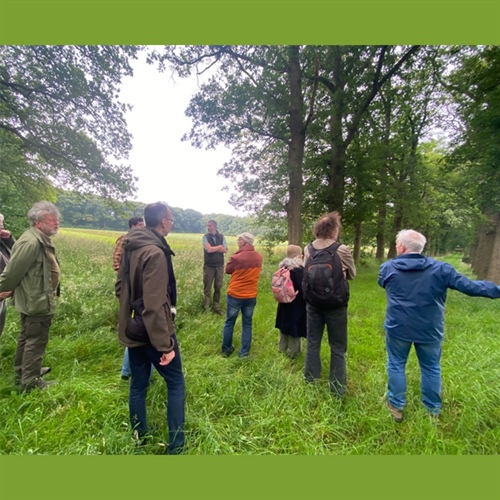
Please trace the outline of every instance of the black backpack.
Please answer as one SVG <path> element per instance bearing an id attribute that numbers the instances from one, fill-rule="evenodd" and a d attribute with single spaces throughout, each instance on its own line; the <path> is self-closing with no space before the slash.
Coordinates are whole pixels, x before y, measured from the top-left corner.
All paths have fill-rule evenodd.
<path id="1" fill-rule="evenodd" d="M 334 243 L 325 249 L 317 250 L 310 244 L 308 245 L 309 255 L 306 261 L 302 286 L 305 301 L 315 307 L 327 309 L 347 306 L 349 299 L 349 286 L 344 274 L 340 257 L 337 252 L 340 243 Z"/>

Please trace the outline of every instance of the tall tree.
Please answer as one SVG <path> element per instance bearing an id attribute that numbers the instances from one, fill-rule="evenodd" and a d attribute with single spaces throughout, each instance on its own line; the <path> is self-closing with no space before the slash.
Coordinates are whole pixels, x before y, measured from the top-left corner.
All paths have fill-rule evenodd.
<path id="1" fill-rule="evenodd" d="M 131 143 L 124 116 L 127 106 L 118 100 L 120 82 L 125 75 L 133 75 L 129 60 L 136 57 L 139 47 L 132 46 L 0 46 L 0 172 L 3 184 L 13 185 L 19 193 L 27 193 L 49 184 L 116 197 L 123 197 L 134 192 L 134 178 L 129 167 L 121 163 L 128 155 Z"/>
<path id="2" fill-rule="evenodd" d="M 164 53 L 151 57 L 171 64 L 175 72 L 183 77 L 194 72 L 200 75 L 212 68 L 214 72 L 193 97 L 186 112 L 193 120 L 193 129 L 185 136 L 193 145 L 211 147 L 221 143 L 232 149 L 232 159 L 219 171 L 240 187 L 240 195 L 233 202 L 254 209 L 268 203 L 268 208 L 274 207 L 278 215 L 285 213 L 288 221 L 288 242 L 302 245 L 303 156 L 307 129 L 313 118 L 314 101 L 317 84 L 314 62 L 314 48 L 294 46 L 192 46 L 188 47 L 166 47 Z"/>
<path id="3" fill-rule="evenodd" d="M 475 202 L 485 217 L 485 221 L 479 228 L 475 247 L 471 255 L 473 268 L 479 277 L 500 283 L 500 103 L 500 46 L 480 47 L 450 48 L 449 52 L 453 57 L 454 69 L 449 76 L 443 78 L 444 85 L 452 94 L 463 126 L 457 139 L 450 161 L 463 171 L 463 182 L 468 186 L 474 186 Z"/>
<path id="4" fill-rule="evenodd" d="M 420 50 L 420 46 L 399 47 L 385 46 L 328 46 L 321 61 L 319 84 L 326 92 L 329 98 L 325 107 L 328 119 L 325 129 L 327 135 L 325 139 L 330 146 L 327 201 L 328 209 L 343 212 L 345 189 L 347 150 L 358 134 L 370 106 L 385 84 L 391 80 Z"/>

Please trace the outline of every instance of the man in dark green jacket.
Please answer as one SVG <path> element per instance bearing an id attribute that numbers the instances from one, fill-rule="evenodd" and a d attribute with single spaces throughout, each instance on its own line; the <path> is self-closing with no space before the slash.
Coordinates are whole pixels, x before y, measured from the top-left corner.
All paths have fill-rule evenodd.
<path id="1" fill-rule="evenodd" d="M 28 392 L 36 388 L 45 389 L 49 384 L 41 378 L 51 369 L 42 367 L 42 361 L 48 341 L 48 335 L 55 308 L 55 297 L 59 285 L 60 269 L 56 258 L 55 249 L 51 242 L 51 237 L 57 234 L 59 226 L 59 211 L 52 203 L 44 201 L 35 204 L 27 214 L 32 226 L 14 243 L 10 260 L 0 276 L 0 292 L 12 292 L 12 303 L 21 316 L 21 329 L 18 340 L 15 358 L 15 374 L 22 392 Z"/>

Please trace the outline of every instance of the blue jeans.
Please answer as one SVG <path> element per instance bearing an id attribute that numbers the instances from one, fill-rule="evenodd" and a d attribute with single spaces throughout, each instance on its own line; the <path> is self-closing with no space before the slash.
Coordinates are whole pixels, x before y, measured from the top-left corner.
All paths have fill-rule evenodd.
<path id="1" fill-rule="evenodd" d="M 304 376 L 308 383 L 320 378 L 322 365 L 321 367 L 320 351 L 324 329 L 326 324 L 328 336 L 328 341 L 330 348 L 330 364 L 329 377 L 330 389 L 334 394 L 341 395 L 345 393 L 346 387 L 346 361 L 345 357 L 347 350 L 348 343 L 347 326 L 347 307 L 341 307 L 330 309 L 320 309 L 315 307 L 310 304 L 306 304 L 307 320 L 307 344 Z"/>
<path id="2" fill-rule="evenodd" d="M 226 318 L 223 331 L 222 352 L 225 353 L 230 352 L 232 347 L 233 334 L 234 326 L 239 312 L 241 309 L 242 317 L 242 333 L 241 348 L 239 352 L 239 356 L 245 356 L 249 354 L 252 338 L 252 319 L 253 313 L 256 303 L 256 298 L 242 299 L 235 298 L 227 294 L 226 307 Z"/>
<path id="3" fill-rule="evenodd" d="M 130 365 L 128 348 L 126 346 L 124 353 L 124 354 L 121 371 L 122 375 L 127 377 L 131 377 L 131 372 Z M 152 363 L 151 368 L 151 376 L 153 373 L 154 367 Z"/>
<path id="4" fill-rule="evenodd" d="M 388 399 L 391 405 L 396 408 L 402 409 L 406 402 L 405 394 L 406 392 L 406 382 L 405 367 L 412 344 L 414 345 L 421 372 L 421 385 L 422 403 L 429 412 L 435 414 L 439 414 L 441 406 L 441 375 L 440 362 L 442 350 L 442 342 L 438 341 L 430 343 L 414 343 L 397 339 L 386 334 L 386 347 L 388 355 Z"/>
<path id="5" fill-rule="evenodd" d="M 130 387 L 129 402 L 130 421 L 132 427 L 141 437 L 148 433 L 146 414 L 146 397 L 150 376 L 152 363 L 167 384 L 167 421 L 169 432 L 168 454 L 175 454 L 181 451 L 185 443 L 184 428 L 185 415 L 184 411 L 185 397 L 185 384 L 180 353 L 177 341 L 174 335 L 175 347 L 174 346 L 175 357 L 166 367 L 159 364 L 162 353 L 150 345 L 133 348 L 129 348 L 129 358 L 132 375 Z"/>

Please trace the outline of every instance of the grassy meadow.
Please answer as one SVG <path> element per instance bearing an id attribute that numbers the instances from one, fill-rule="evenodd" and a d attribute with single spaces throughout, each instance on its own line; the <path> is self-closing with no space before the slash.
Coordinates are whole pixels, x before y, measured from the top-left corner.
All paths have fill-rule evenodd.
<path id="1" fill-rule="evenodd" d="M 498 454 L 500 447 L 500 410 L 498 320 L 500 316 L 500 301 L 467 297 L 451 290 L 447 301 L 446 336 L 443 351 L 443 412 L 437 425 L 430 420 L 420 402 L 418 365 L 413 351 L 408 364 L 408 402 L 403 423 L 395 424 L 384 407 L 386 382 L 383 322 L 385 307 L 385 293 L 376 283 L 378 264 L 367 260 L 359 265 L 357 278 L 352 282 L 349 312 L 348 391 L 342 402 L 332 398 L 328 388 L 329 349 L 325 337 L 322 350 L 323 370 L 320 384 L 306 385 L 303 379 L 304 353 L 294 361 L 277 351 L 278 332 L 274 327 L 276 304 L 270 292 L 270 279 L 284 253 L 284 246 L 265 256 L 255 312 L 251 356 L 241 361 L 236 355 L 226 359 L 219 355 L 224 317 L 203 313 L 201 235 L 173 234 L 167 238 L 175 253 L 174 263 L 178 284 L 177 327 L 187 386 L 186 413 L 187 455 L 277 455 L 288 454 L 311 455 L 445 455 Z M 19 325 L 18 314 L 9 306 L 7 324 L 0 341 L 0 455 L 91 455 L 164 454 L 166 449 L 165 384 L 155 372 L 148 394 L 148 420 L 153 434 L 149 445 L 137 449 L 132 439 L 128 421 L 128 384 L 119 377 L 124 348 L 118 343 L 116 333 L 117 310 L 111 256 L 117 232 L 64 229 L 54 239 L 62 271 L 61 293 L 44 361 L 53 371 L 45 378 L 59 381 L 47 391 L 19 394 L 14 384 L 13 362 Z M 470 271 L 457 254 L 446 259 L 467 275 Z M 236 323 L 234 345 L 240 347 L 241 318 Z M 228 238 L 231 255 L 237 247 L 235 238 Z"/>

